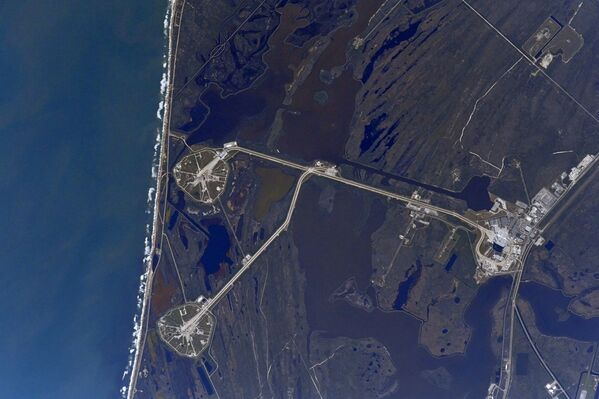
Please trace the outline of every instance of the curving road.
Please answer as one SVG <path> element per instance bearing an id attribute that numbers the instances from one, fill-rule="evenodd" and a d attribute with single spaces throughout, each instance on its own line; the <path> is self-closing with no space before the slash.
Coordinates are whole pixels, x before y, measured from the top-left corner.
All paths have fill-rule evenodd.
<path id="1" fill-rule="evenodd" d="M 340 176 L 328 174 L 323 170 L 315 170 L 313 174 L 367 191 L 368 191 L 410 204 L 417 205 L 421 207 L 454 217 L 459 220 L 473 227 L 485 235 L 491 233 L 491 231 L 472 220 L 456 212 L 447 209 L 432 205 L 426 202 L 368 185 L 349 179 Z M 228 148 L 233 151 L 237 151 L 299 170 L 306 171 L 309 167 L 256 151 L 241 147 L 236 145 Z"/>
<path id="2" fill-rule="evenodd" d="M 328 167 L 324 166 L 307 166 L 235 145 L 225 147 L 226 152 L 243 153 L 298 170 L 303 172 L 298 180 L 285 220 L 253 255 L 248 255 L 243 261 L 243 265 L 227 283 L 214 296 L 203 303 L 203 310 L 188 322 L 195 323 L 205 314 L 213 309 L 223 297 L 225 297 L 235 284 L 274 241 L 279 235 L 287 229 L 290 224 L 303 183 L 312 175 L 318 176 L 357 188 L 421 207 L 454 217 L 463 222 L 477 229 L 481 233 L 477 247 L 480 248 L 480 243 L 490 231 L 472 220 L 456 212 L 432 205 L 426 202 L 354 181 L 331 173 L 327 173 Z"/>

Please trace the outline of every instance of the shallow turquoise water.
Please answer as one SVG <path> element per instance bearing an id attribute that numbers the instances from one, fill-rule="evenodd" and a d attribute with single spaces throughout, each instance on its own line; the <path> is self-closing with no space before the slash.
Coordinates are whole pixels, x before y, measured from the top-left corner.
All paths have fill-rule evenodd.
<path id="1" fill-rule="evenodd" d="M 144 229 L 150 217 L 145 213 L 154 141 L 158 122 L 155 118 L 162 70 L 163 20 L 167 4 L 165 0 L 97 1 L 26 0 L 0 3 L 0 192 L 0 398 L 118 398 L 122 372 L 127 362 L 139 278 L 142 268 Z"/>

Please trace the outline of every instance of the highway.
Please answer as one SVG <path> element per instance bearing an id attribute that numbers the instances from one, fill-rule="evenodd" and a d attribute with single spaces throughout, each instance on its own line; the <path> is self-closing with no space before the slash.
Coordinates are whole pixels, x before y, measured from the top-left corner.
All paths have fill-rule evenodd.
<path id="1" fill-rule="evenodd" d="M 520 283 L 526 259 L 532 245 L 528 245 L 521 258 L 521 268 L 516 272 L 510 293 L 511 310 L 509 323 L 510 329 L 509 335 L 505 335 L 506 320 L 507 310 L 504 316 L 504 340 L 509 339 L 508 346 L 504 342 L 504 347 L 509 347 L 509 353 L 507 357 L 502 353 L 502 361 L 508 361 L 502 365 L 499 386 L 495 385 L 494 387 L 503 392 L 502 398 L 507 398 L 511 381 L 512 357 L 511 351 L 513 334 L 513 327 L 515 315 L 517 311 L 516 302 Z M 526 54 L 513 42 L 509 39 L 494 25 L 488 20 L 466 0 L 461 1 L 466 6 L 481 19 L 514 49 L 552 84 L 572 101 L 584 112 L 596 122 L 599 123 L 598 117 L 577 100 L 574 96 L 558 83 L 532 59 Z M 547 216 L 557 209 L 556 214 L 547 221 L 546 225 L 539 228 L 542 234 L 552 222 L 557 219 L 561 211 L 557 207 L 558 204 L 568 193 L 573 184 L 567 190 L 553 206 L 546 215 Z M 583 175 L 593 168 L 597 162 L 599 157 L 596 156 L 592 163 L 583 171 Z M 544 362 L 540 354 L 533 344 L 533 349 L 543 364 Z M 496 390 L 490 393 L 490 397 L 495 397 Z M 581 175 L 577 181 L 584 177 Z M 517 315 L 520 318 L 519 312 Z"/>
<path id="2" fill-rule="evenodd" d="M 139 323 L 139 328 L 136 332 L 133 357 L 130 372 L 130 378 L 126 393 L 127 399 L 135 398 L 137 380 L 142 360 L 147 332 L 154 273 L 155 257 L 160 259 L 164 227 L 162 223 L 166 210 L 166 201 L 161 201 L 168 188 L 169 174 L 166 170 L 169 158 L 168 149 L 168 141 L 171 136 L 170 131 L 170 116 L 172 100 L 175 95 L 173 86 L 179 40 L 179 33 L 181 21 L 186 4 L 185 0 L 171 0 L 169 12 L 167 66 L 166 77 L 167 83 L 164 101 L 163 122 L 160 140 L 160 153 L 158 159 L 158 169 L 153 214 L 152 230 L 150 242 L 150 250 L 145 260 L 146 265 Z M 289 225 L 302 184 L 311 175 L 316 175 L 333 180 L 410 204 L 417 205 L 444 214 L 452 216 L 475 228 L 481 232 L 479 239 L 481 242 L 489 231 L 475 222 L 455 212 L 434 206 L 424 202 L 337 176 L 331 176 L 322 169 L 310 167 L 237 146 L 227 148 L 227 151 L 236 151 L 257 157 L 304 172 L 299 181 L 286 220 L 258 251 L 248 259 L 238 273 L 212 298 L 207 301 L 205 309 L 209 310 L 223 298 L 234 284 L 249 268 L 254 262 L 268 247 Z"/>
<path id="3" fill-rule="evenodd" d="M 453 217 L 474 228 L 480 232 L 475 248 L 476 255 L 480 256 L 480 246 L 491 233 L 491 231 L 472 220 L 456 212 L 433 205 L 423 201 L 362 183 L 340 176 L 327 165 L 319 166 L 308 166 L 242 147 L 236 144 L 227 146 L 223 149 L 233 156 L 238 153 L 242 153 L 297 170 L 302 172 L 297 182 L 285 220 L 254 254 L 247 256 L 242 262 L 242 267 L 231 278 L 213 297 L 206 300 L 203 304 L 202 311 L 186 324 L 193 325 L 204 315 L 215 307 L 230 291 L 239 280 L 278 237 L 289 228 L 301 189 L 305 181 L 311 176 L 317 176 L 356 188 L 419 207 L 423 209 Z M 507 399 L 510 387 L 513 364 L 512 358 L 514 322 L 517 316 L 523 324 L 516 306 L 518 291 L 526 259 L 534 243 L 529 242 L 525 248 L 519 260 L 520 266 L 515 273 L 504 315 L 504 342 L 502 347 L 501 370 L 499 385 L 491 385 L 490 398 L 497 398 L 496 394 L 502 393 L 501 397 Z M 148 271 L 148 280 L 145 299 L 149 300 L 151 293 L 151 282 L 152 272 L 151 267 Z M 540 354 L 528 336 L 532 346 L 544 367 L 549 370 Z M 581 177 L 593 167 L 598 158 L 582 173 Z M 560 200 L 576 185 L 572 184 L 560 198 Z M 551 209 L 557 208 L 558 200 Z M 138 370 L 138 361 L 134 368 Z M 144 321 L 142 316 L 142 327 Z"/>
<path id="4" fill-rule="evenodd" d="M 206 301 L 203 305 L 202 310 L 187 323 L 192 324 L 196 322 L 207 312 L 217 305 L 221 299 L 227 295 L 234 285 L 252 265 L 273 242 L 283 232 L 288 228 L 292 218 L 302 185 L 308 178 L 318 170 L 317 168 L 307 168 L 298 180 L 285 220 L 275 231 L 262 245 L 255 253 L 248 258 L 244 258 L 243 265 L 227 283 L 220 289 L 218 293 Z"/>
<path id="5" fill-rule="evenodd" d="M 566 391 L 564 390 L 562 385 L 559 380 L 549 367 L 541 355 L 530 334 L 523 320 L 519 310 L 517 306 L 515 308 L 515 312 L 519 321 L 519 322 L 522 327 L 528 341 L 542 365 L 551 377 L 557 384 L 559 388 L 563 393 L 566 399 L 570 399 L 570 397 Z"/>
<path id="6" fill-rule="evenodd" d="M 501 398 L 508 399 L 512 381 L 513 363 L 513 340 L 515 319 L 517 318 L 525 333 L 527 338 L 537 357 L 550 376 L 556 381 L 560 388 L 563 388 L 558 378 L 553 374 L 536 347 L 522 319 L 517 306 L 517 298 L 525 263 L 530 251 L 534 247 L 531 241 L 525 248 L 520 260 L 520 267 L 513 276 L 513 280 L 504 313 L 503 330 L 503 336 L 504 338 L 502 346 L 500 381 L 490 396 L 490 398 L 496 398 L 495 394 L 501 392 Z M 568 395 L 564 390 L 564 395 L 569 399 Z"/>
<path id="7" fill-rule="evenodd" d="M 168 45 L 166 78 L 167 82 L 164 105 L 162 133 L 160 139 L 160 149 L 153 217 L 153 222 L 149 253 L 146 259 L 145 283 L 138 330 L 135 339 L 135 352 L 133 356 L 127 393 L 127 399 L 134 398 L 147 333 L 155 263 L 154 258 L 160 258 L 163 236 L 163 222 L 167 201 L 162 201 L 168 189 L 169 174 L 166 169 L 168 164 L 168 142 L 170 135 L 170 112 L 173 97 L 181 93 L 187 83 L 175 94 L 173 86 L 178 46 L 180 24 L 186 0 L 171 0 L 168 33 Z M 456 212 L 432 205 L 428 203 L 352 180 L 333 174 L 327 173 L 326 168 L 310 167 L 235 145 L 225 149 L 231 152 L 237 151 L 298 170 L 303 172 L 298 180 L 285 220 L 254 254 L 244 260 L 241 268 L 222 288 L 219 292 L 205 302 L 206 311 L 216 306 L 235 284 L 276 239 L 290 224 L 302 185 L 312 175 L 328 179 L 359 189 L 370 192 L 455 218 L 480 232 L 476 247 L 478 257 L 481 244 L 492 232 L 476 222 Z M 525 328 L 516 304 L 519 287 L 526 259 L 532 247 L 531 242 L 522 253 L 520 268 L 515 272 L 509 298 L 509 307 L 504 314 L 504 346 L 501 371 L 499 391 L 503 391 L 503 398 L 507 398 L 511 381 L 513 328 L 516 316 Z M 481 18 L 505 40 L 515 48 L 554 85 L 597 122 L 598 118 L 551 78 L 465 0 L 461 1 Z M 540 354 L 525 329 L 530 342 L 541 362 L 546 366 Z M 559 212 L 546 222 L 548 223 L 540 230 L 544 231 L 558 216 Z M 247 17 L 246 21 L 266 2 L 262 1 Z M 598 156 L 583 173 L 587 173 L 599 160 Z M 563 194 L 550 211 L 558 208 L 558 204 L 567 194 Z M 213 58 L 218 55 L 216 51 L 200 70 Z M 226 41 L 230 40 L 234 35 L 230 35 Z"/>
<path id="8" fill-rule="evenodd" d="M 473 227 L 482 233 L 482 236 L 492 233 L 489 230 L 470 219 L 456 212 L 432 205 L 426 202 L 378 188 L 349 179 L 340 176 L 328 174 L 323 170 L 315 170 L 313 174 L 357 188 L 384 196 L 410 204 L 416 205 L 421 207 L 454 217 L 459 220 Z M 227 149 L 233 150 L 257 157 L 292 168 L 304 171 L 308 169 L 309 167 L 256 151 L 238 146 L 234 146 Z"/>
<path id="9" fill-rule="evenodd" d="M 169 21 L 167 39 L 168 43 L 166 77 L 167 81 L 162 118 L 162 128 L 160 140 L 160 153 L 158 159 L 158 169 L 156 177 L 156 187 L 153 212 L 152 231 L 150 241 L 150 250 L 145 259 L 145 277 L 142 277 L 143 290 L 138 330 L 134 332 L 134 351 L 131 363 L 129 383 L 126 390 L 126 399 L 133 399 L 137 391 L 136 386 L 144 350 L 148 324 L 154 273 L 154 255 L 160 256 L 160 250 L 162 246 L 163 232 L 164 227 L 162 221 L 166 212 L 166 200 L 161 210 L 161 192 L 167 190 L 169 174 L 164 172 L 168 164 L 168 144 L 170 128 L 170 111 L 172 100 L 174 76 L 179 37 L 179 32 L 186 0 L 171 0 L 169 7 Z"/>
<path id="10" fill-rule="evenodd" d="M 498 389 L 503 392 L 502 398 L 507 399 L 509 394 L 513 364 L 512 357 L 514 322 L 516 316 L 530 344 L 539 360 L 548 373 L 557 383 L 564 393 L 565 397 L 569 399 L 568 395 L 563 389 L 559 380 L 552 372 L 534 343 L 526 327 L 517 307 L 517 297 L 522 276 L 527 258 L 533 246 L 533 242 L 529 242 L 522 254 L 520 260 L 520 267 L 514 276 L 514 280 L 511 288 L 509 300 L 510 307 L 509 318 L 509 324 L 506 319 L 508 312 L 504 315 L 504 340 L 509 339 L 509 351 L 506 358 L 504 351 L 502 354 L 502 361 L 503 361 L 500 380 Z M 570 200 L 568 196 L 571 191 L 579 190 L 582 185 L 575 184 L 580 182 L 595 165 L 599 160 L 597 156 L 590 165 L 584 170 L 576 181 L 572 183 L 548 211 L 543 218 L 539 220 L 536 226 L 542 234 L 557 218 L 556 214 L 546 222 L 545 221 L 554 211 L 559 215 L 562 210 L 558 209 L 558 205 L 562 206 L 562 200 L 566 199 L 564 207 L 568 207 Z M 596 171 L 589 177 L 589 179 L 595 178 Z M 539 227 L 545 222 L 543 228 Z M 509 326 L 509 332 L 505 329 Z M 584 184 L 588 184 L 588 179 Z"/>
<path id="11" fill-rule="evenodd" d="M 500 378 L 499 383 L 496 387 L 503 393 L 502 398 L 508 398 L 512 378 L 513 358 L 513 337 L 515 312 L 518 292 L 524 265 L 533 245 L 531 241 L 525 248 L 521 257 L 519 260 L 520 266 L 514 275 L 504 313 L 503 324 L 503 338 L 501 358 Z M 494 394 L 492 397 L 495 398 Z"/>
<path id="12" fill-rule="evenodd" d="M 559 380 L 552 373 L 533 342 L 529 334 L 517 309 L 517 298 L 522 275 L 527 258 L 533 246 L 533 242 L 529 242 L 522 253 L 520 260 L 520 267 L 514 276 L 514 280 L 511 288 L 509 300 L 510 305 L 509 318 L 509 325 L 507 319 L 508 315 L 507 308 L 504 317 L 504 343 L 502 351 L 502 362 L 500 380 L 497 389 L 503 393 L 502 398 L 507 399 L 509 392 L 513 365 L 512 358 L 512 348 L 514 320 L 517 317 L 526 334 L 528 339 L 538 358 L 548 372 L 561 387 Z M 536 223 L 535 228 L 538 228 L 542 235 L 552 223 L 557 220 L 563 209 L 558 209 L 569 206 L 574 196 L 596 176 L 598 170 L 591 172 L 599 161 L 599 154 L 596 154 L 592 162 L 585 168 L 577 179 L 566 190 L 551 207 L 543 217 Z M 506 346 L 510 349 L 506 357 L 505 351 Z M 581 184 L 576 184 L 582 182 L 584 177 L 589 177 Z M 505 340 L 509 340 L 509 344 L 505 346 Z M 568 398 L 568 393 L 563 392 Z M 570 197 L 571 191 L 575 191 Z M 509 332 L 505 329 L 509 326 Z"/>
<path id="13" fill-rule="evenodd" d="M 315 173 L 316 169 L 308 168 L 299 178 L 293 195 L 287 215 L 284 221 L 281 225 L 255 253 L 245 260 L 243 266 L 222 288 L 216 295 L 209 300 L 210 305 L 214 306 L 216 304 L 225 296 L 235 283 L 250 267 L 270 245 L 279 235 L 287 229 L 291 221 L 299 195 L 303 183 L 309 178 L 311 174 Z"/>
<path id="14" fill-rule="evenodd" d="M 327 173 L 328 166 L 307 166 L 235 145 L 224 147 L 228 153 L 243 153 L 275 163 L 289 167 L 303 172 L 299 178 L 293 194 L 285 220 L 254 254 L 243 259 L 242 266 L 235 274 L 215 295 L 204 302 L 202 310 L 185 324 L 193 325 L 205 314 L 213 309 L 228 293 L 236 283 L 282 232 L 286 231 L 290 224 L 303 183 L 312 175 L 318 176 L 339 182 L 357 188 L 410 204 L 415 205 L 447 215 L 451 216 L 475 228 L 481 232 L 477 249 L 486 234 L 491 232 L 477 223 L 456 212 L 435 206 L 423 201 L 418 200 L 402 195 L 354 181 L 331 173 Z"/>
<path id="15" fill-rule="evenodd" d="M 537 225 L 541 233 L 545 232 L 551 224 L 555 222 L 566 208 L 571 204 L 576 203 L 574 200 L 585 187 L 595 178 L 599 171 L 599 169 L 593 170 L 599 160 L 599 152 L 592 161 L 582 172 L 576 180 L 576 181 L 571 184 L 550 209 L 542 220 Z M 558 210 L 558 203 L 560 204 L 560 208 Z"/>

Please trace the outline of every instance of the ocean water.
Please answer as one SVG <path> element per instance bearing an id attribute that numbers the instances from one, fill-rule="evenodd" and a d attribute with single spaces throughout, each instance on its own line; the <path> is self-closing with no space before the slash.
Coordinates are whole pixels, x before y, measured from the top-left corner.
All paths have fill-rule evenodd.
<path id="1" fill-rule="evenodd" d="M 150 174 L 156 130 L 159 126 L 156 111 L 160 96 L 160 84 L 164 46 L 163 21 L 167 5 L 166 0 L 136 0 L 122 1 L 22 0 L 0 2 L 0 240 L 0 399 L 43 398 L 77 399 L 118 398 L 122 374 L 127 362 L 144 247 L 148 187 L 152 184 Z"/>

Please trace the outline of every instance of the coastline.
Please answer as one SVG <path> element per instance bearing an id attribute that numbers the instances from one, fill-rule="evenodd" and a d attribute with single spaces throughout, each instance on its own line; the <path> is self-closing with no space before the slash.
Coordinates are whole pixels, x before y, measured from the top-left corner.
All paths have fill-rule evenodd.
<path id="1" fill-rule="evenodd" d="M 144 258 L 145 269 L 140 278 L 138 305 L 142 308 L 134 320 L 134 343 L 131 351 L 132 357 L 124 374 L 123 378 L 129 373 L 129 384 L 122 388 L 122 398 L 133 399 L 135 395 L 138 376 L 144 349 L 148 324 L 153 277 L 155 260 L 156 256 L 160 257 L 160 250 L 162 238 L 162 222 L 165 209 L 161 209 L 162 191 L 168 187 L 168 175 L 165 171 L 168 163 L 168 143 L 170 124 L 170 110 L 172 99 L 174 70 L 176 62 L 176 52 L 175 33 L 178 41 L 178 32 L 174 30 L 180 26 L 182 11 L 177 15 L 178 7 L 185 4 L 185 0 L 169 0 L 164 23 L 165 33 L 168 45 L 164 65 L 166 70 L 161 81 L 162 100 L 159 105 L 157 113 L 158 118 L 162 120 L 162 127 L 157 139 L 156 150 L 159 150 L 157 170 L 156 164 L 152 165 L 152 176 L 156 178 L 155 187 L 150 188 L 148 194 L 149 208 L 153 208 L 152 225 L 150 239 L 146 238 L 146 247 Z M 178 16 L 178 24 L 175 23 Z"/>

